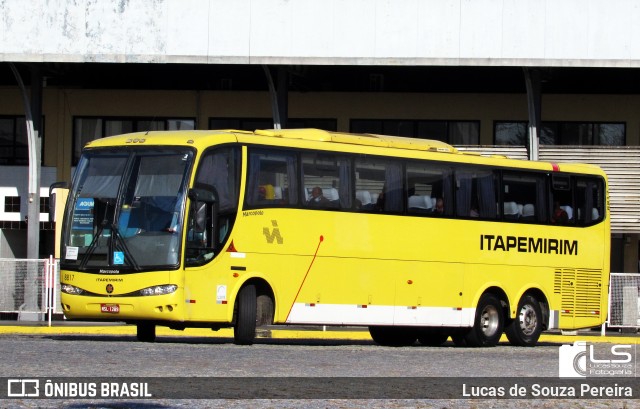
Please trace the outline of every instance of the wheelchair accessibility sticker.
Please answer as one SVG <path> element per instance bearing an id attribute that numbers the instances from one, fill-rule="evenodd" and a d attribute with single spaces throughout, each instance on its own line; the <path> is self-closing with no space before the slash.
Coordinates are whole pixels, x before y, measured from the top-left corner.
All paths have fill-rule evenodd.
<path id="1" fill-rule="evenodd" d="M 122 252 L 114 252 L 113 257 L 113 264 L 116 265 L 123 265 L 124 263 L 124 253 Z"/>

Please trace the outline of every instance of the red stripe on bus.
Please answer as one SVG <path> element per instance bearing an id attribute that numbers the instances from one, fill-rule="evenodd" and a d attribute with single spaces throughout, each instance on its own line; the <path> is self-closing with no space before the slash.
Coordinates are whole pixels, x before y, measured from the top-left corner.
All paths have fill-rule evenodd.
<path id="1" fill-rule="evenodd" d="M 320 246 L 322 243 L 324 239 L 323 235 L 319 236 L 319 241 L 316 249 L 309 266 L 305 275 L 302 281 L 290 308 L 286 318 L 284 322 L 288 321 L 289 317 L 301 290 L 312 267 L 317 256 Z"/>

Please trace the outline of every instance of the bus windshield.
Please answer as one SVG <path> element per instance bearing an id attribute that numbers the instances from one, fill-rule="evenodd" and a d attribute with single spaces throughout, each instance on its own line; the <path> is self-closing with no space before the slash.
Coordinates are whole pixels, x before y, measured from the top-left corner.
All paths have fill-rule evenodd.
<path id="1" fill-rule="evenodd" d="M 179 261 L 181 235 L 185 204 L 186 181 L 193 155 L 190 150 L 158 148 L 150 150 L 93 150 L 85 152 L 78 165 L 62 234 L 63 246 L 62 263 L 69 268 L 85 270 L 112 268 L 113 269 L 138 271 L 144 269 L 178 267 Z"/>

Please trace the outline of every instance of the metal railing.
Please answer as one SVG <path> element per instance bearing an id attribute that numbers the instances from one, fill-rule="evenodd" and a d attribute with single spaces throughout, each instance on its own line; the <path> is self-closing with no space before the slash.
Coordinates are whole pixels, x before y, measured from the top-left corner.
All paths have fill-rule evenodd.
<path id="1" fill-rule="evenodd" d="M 640 274 L 634 273 L 611 273 L 610 277 L 609 298 L 609 308 L 607 321 L 608 327 L 627 328 L 640 328 L 640 305 L 639 300 L 640 290 Z"/>
<path id="2" fill-rule="evenodd" d="M 59 261 L 51 257 L 47 259 L 0 259 L 0 313 L 18 313 L 18 319 L 36 321 L 42 320 L 47 316 L 50 321 L 53 314 L 61 313 L 61 309 L 57 300 L 60 289 Z"/>

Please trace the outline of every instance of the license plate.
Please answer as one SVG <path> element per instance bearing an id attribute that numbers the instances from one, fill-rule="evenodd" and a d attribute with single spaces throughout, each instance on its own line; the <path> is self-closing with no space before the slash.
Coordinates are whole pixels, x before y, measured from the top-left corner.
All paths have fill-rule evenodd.
<path id="1" fill-rule="evenodd" d="M 101 304 L 101 312 L 104 313 L 118 313 L 120 312 L 120 308 L 118 304 Z"/>

